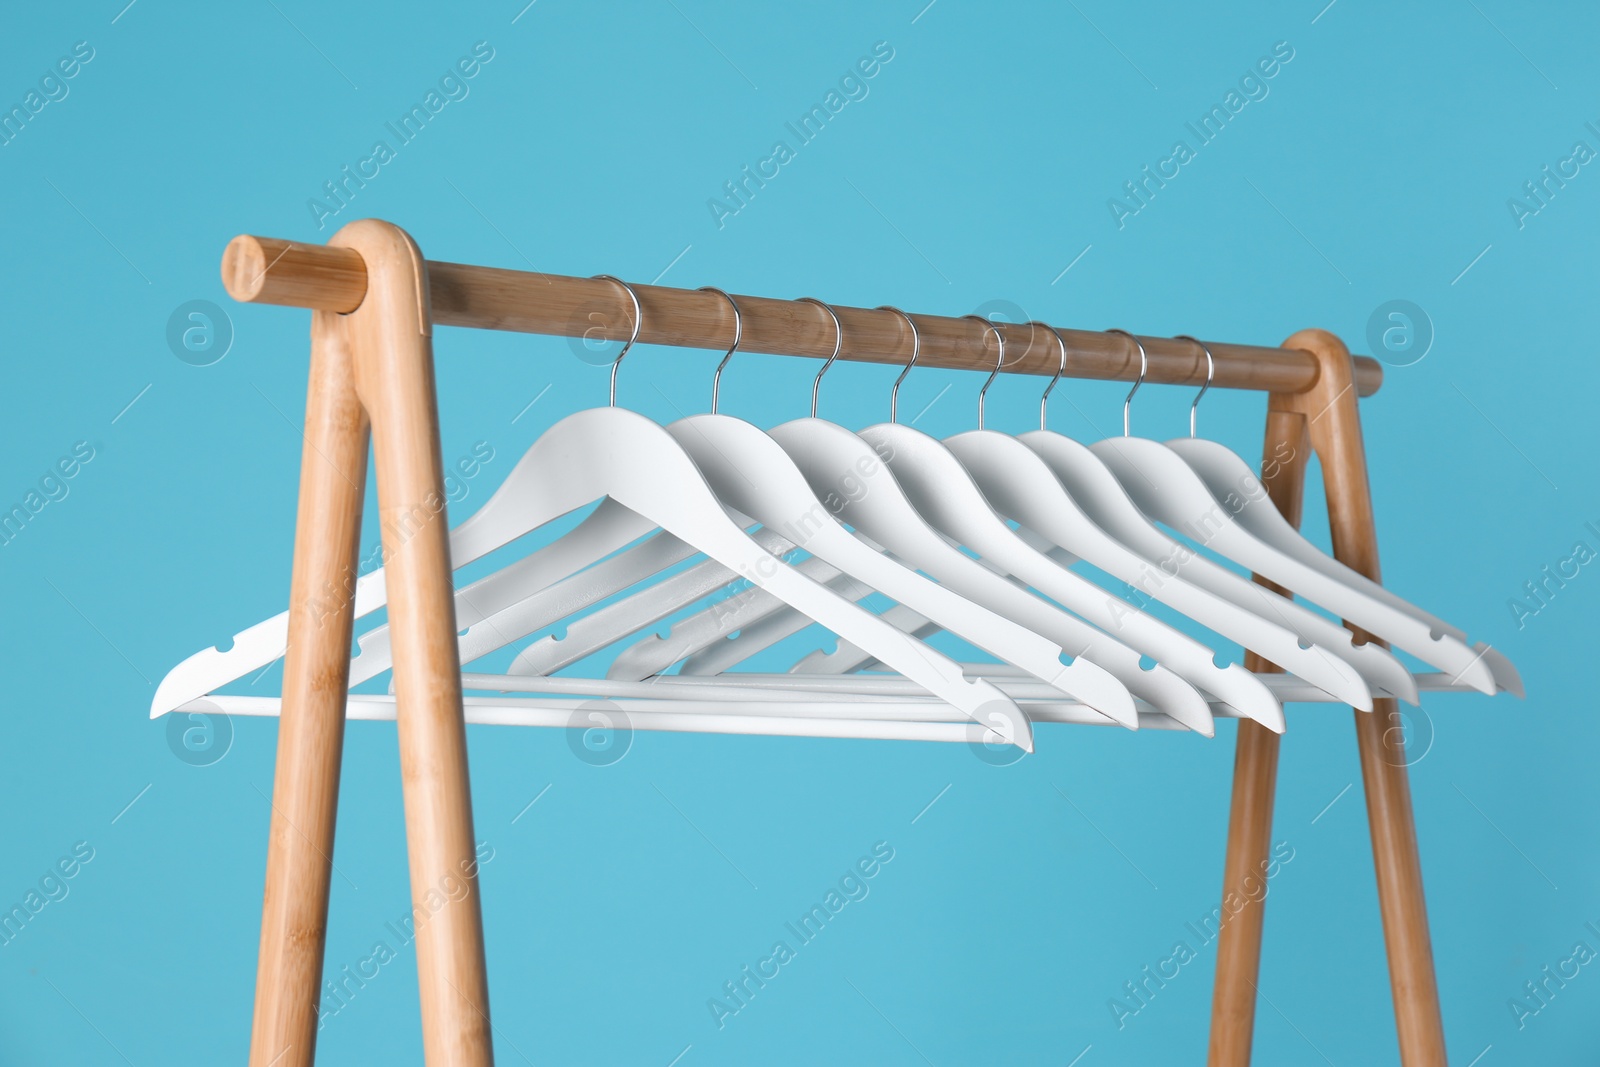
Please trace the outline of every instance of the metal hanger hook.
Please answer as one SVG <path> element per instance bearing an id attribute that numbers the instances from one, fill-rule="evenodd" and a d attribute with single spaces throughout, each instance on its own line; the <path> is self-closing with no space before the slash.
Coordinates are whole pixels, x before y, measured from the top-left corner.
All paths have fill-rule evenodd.
<path id="1" fill-rule="evenodd" d="M 916 363 L 920 353 L 920 334 L 914 322 L 907 313 L 896 307 L 884 305 L 877 308 L 880 310 L 893 312 L 903 318 L 911 330 L 913 341 L 913 350 L 910 359 L 897 377 L 891 390 L 890 407 L 890 423 L 897 422 L 897 399 L 900 386 Z"/>
<path id="2" fill-rule="evenodd" d="M 1057 370 L 1041 396 L 1040 405 L 1040 430 L 1046 430 L 1047 404 L 1051 394 L 1064 373 L 1066 361 L 1066 348 L 1064 340 L 1055 328 L 1043 322 L 1034 321 L 1029 324 L 1035 327 L 1042 327 L 1054 335 L 1058 343 L 1059 363 Z"/>
<path id="3" fill-rule="evenodd" d="M 632 303 L 634 312 L 631 336 L 613 361 L 610 376 L 610 385 L 609 400 L 610 406 L 616 406 L 617 375 L 620 364 L 638 338 L 642 323 L 642 310 L 637 294 L 629 284 L 611 275 L 597 275 L 596 279 L 614 282 L 626 291 Z"/>
<path id="4" fill-rule="evenodd" d="M 985 414 L 985 400 L 988 389 L 998 375 L 1004 364 L 1005 342 L 1003 334 L 998 325 L 983 316 L 974 314 L 964 317 L 981 322 L 995 335 L 999 351 L 995 367 L 981 388 L 978 397 L 978 409 L 977 426 L 980 430 L 984 428 Z"/>
<path id="5" fill-rule="evenodd" d="M 1124 436 L 1131 436 L 1130 420 L 1131 402 L 1144 380 L 1148 369 L 1148 357 L 1145 347 L 1134 335 L 1127 331 L 1113 328 L 1104 332 L 1122 335 L 1128 338 L 1137 347 L 1140 358 L 1140 368 L 1138 377 L 1125 399 L 1123 408 Z"/>
<path id="6" fill-rule="evenodd" d="M 738 304 L 730 294 L 719 288 L 712 286 L 702 286 L 699 291 L 717 293 L 725 299 L 733 310 L 734 318 L 734 337 L 726 353 L 717 367 L 713 377 L 712 398 L 710 412 L 716 415 L 718 408 L 720 379 L 725 368 L 738 348 L 742 338 L 742 316 Z"/>
<path id="7" fill-rule="evenodd" d="M 1215 363 L 1213 354 L 1205 343 L 1190 335 L 1177 335 L 1175 339 L 1191 341 L 1200 347 L 1206 356 L 1207 364 L 1207 374 L 1205 382 L 1192 401 L 1189 420 L 1191 438 L 1197 437 L 1197 409 L 1200 401 L 1211 386 L 1214 378 Z"/>
<path id="8" fill-rule="evenodd" d="M 810 297 L 803 297 L 799 300 L 813 303 L 825 310 L 832 319 L 835 326 L 836 335 L 834 349 L 814 379 L 812 392 L 811 415 L 813 419 L 817 417 L 820 383 L 823 376 L 842 352 L 842 326 L 837 315 L 829 305 L 819 299 Z"/>

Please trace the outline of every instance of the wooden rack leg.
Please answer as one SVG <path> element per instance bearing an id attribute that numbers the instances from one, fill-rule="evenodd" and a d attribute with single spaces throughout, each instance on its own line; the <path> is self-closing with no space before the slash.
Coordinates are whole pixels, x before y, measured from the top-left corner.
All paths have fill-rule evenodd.
<path id="1" fill-rule="evenodd" d="M 1240 719 L 1236 735 L 1236 756 L 1222 899 L 1225 903 L 1234 895 L 1245 904 L 1236 914 L 1224 908 L 1225 919 L 1220 931 L 1208 1058 L 1209 1067 L 1245 1067 L 1250 1063 L 1266 896 L 1254 900 L 1246 885 L 1260 882 L 1269 858 L 1280 739 L 1278 734 L 1250 720 Z M 1261 479 L 1271 499 L 1292 525 L 1300 526 L 1308 448 L 1305 418 L 1297 412 L 1269 410 Z M 1246 667 L 1253 671 L 1276 671 L 1281 669 L 1254 653 L 1246 653 Z M 1278 588 L 1258 576 L 1257 581 Z"/>
<path id="2" fill-rule="evenodd" d="M 365 261 L 369 286 L 360 307 L 347 316 L 358 392 L 371 420 L 390 623 L 425 1060 L 429 1067 L 492 1067 L 492 1048 L 449 547 L 434 377 L 426 263 L 408 235 L 390 224 L 365 219 L 344 228 L 329 243 L 357 249 Z"/>
<path id="3" fill-rule="evenodd" d="M 1446 1051 L 1412 808 L 1402 726 L 1395 699 L 1379 699 L 1372 714 L 1354 714 L 1402 1063 L 1406 1067 L 1445 1067 Z M 1350 355 L 1338 338 L 1321 330 L 1306 330 L 1288 339 L 1284 345 L 1313 352 L 1323 368 L 1316 387 L 1298 397 L 1325 480 L 1334 556 L 1375 581 L 1380 579 L 1376 531 Z M 1377 641 L 1372 635 L 1352 626 L 1359 640 Z"/>
<path id="4" fill-rule="evenodd" d="M 1356 727 L 1401 1056 L 1403 1067 L 1445 1067 L 1446 1053 L 1406 765 L 1403 736 L 1394 699 L 1378 699 L 1371 714 L 1355 712 Z M 1317 383 L 1305 394 L 1272 394 L 1269 403 L 1273 414 L 1298 413 L 1320 461 L 1325 482 L 1334 556 L 1375 581 L 1379 578 L 1376 533 L 1349 351 L 1336 337 L 1322 330 L 1307 330 L 1290 337 L 1283 346 L 1312 352 L 1321 367 Z M 1221 947 L 1219 943 L 1218 989 L 1214 1001 L 1212 1067 L 1249 1063 L 1249 1039 L 1227 1046 L 1228 1059 L 1217 1059 L 1217 1030 L 1228 1023 L 1217 1014 L 1224 1001 Z M 1229 1005 L 1239 1002 L 1242 968 L 1236 966 L 1227 976 Z M 1259 910 L 1254 948 L 1249 964 L 1252 996 L 1259 949 Z M 1375 640 L 1371 635 L 1353 627 L 1360 640 Z M 1271 783 L 1266 788 L 1269 823 Z M 1229 841 L 1230 876 L 1234 845 Z"/>
<path id="5" fill-rule="evenodd" d="M 250 1057 L 251 1067 L 309 1067 L 314 1058 L 342 748 L 359 536 L 367 464 L 368 424 L 357 397 L 342 316 L 329 312 L 313 312 L 310 376 L 291 584 L 289 628 L 272 805 Z"/>

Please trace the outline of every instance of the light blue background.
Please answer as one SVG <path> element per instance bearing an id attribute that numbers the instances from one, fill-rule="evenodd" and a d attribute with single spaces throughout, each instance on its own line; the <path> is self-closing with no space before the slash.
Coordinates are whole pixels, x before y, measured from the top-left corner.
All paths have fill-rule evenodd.
<path id="1" fill-rule="evenodd" d="M 305 203 L 481 40 L 495 59 L 333 222 L 374 215 L 403 224 L 434 258 L 960 315 L 999 298 L 1051 322 L 1274 344 L 1302 326 L 1329 327 L 1366 353 L 1368 317 L 1386 300 L 1413 300 L 1432 321 L 1433 347 L 1363 405 L 1387 582 L 1515 659 L 1530 697 L 1432 696 L 1414 723 L 1413 788 L 1450 1054 L 1458 1065 L 1566 1064 L 1594 1056 L 1600 973 L 1587 966 L 1520 1029 L 1508 1002 L 1600 925 L 1600 867 L 1593 841 L 1595 576 L 1586 568 L 1520 629 L 1507 601 L 1595 533 L 1593 290 L 1600 172 L 1587 166 L 1519 230 L 1506 201 L 1600 122 L 1596 12 L 1586 5 L 1293 3 L 996 5 L 947 0 L 803 7 L 664 0 L 599 8 L 570 2 L 346 5 L 264 0 L 231 6 L 117 1 L 8 9 L 0 33 L 0 101 L 10 107 L 80 39 L 96 56 L 1 154 L 5 374 L 0 499 L 9 509 L 80 439 L 96 456 L 0 555 L 5 714 L 0 903 L 10 907 L 80 840 L 95 856 L 0 954 L 0 1064 L 239 1063 L 247 1052 L 276 723 L 236 719 L 231 751 L 210 767 L 180 762 L 147 712 L 154 684 L 179 659 L 281 609 L 286 598 L 307 362 L 305 311 L 233 305 L 217 279 L 222 246 L 240 231 L 324 242 Z M 553 1064 L 1165 1064 L 1203 1061 L 1215 950 L 1209 946 L 1120 1031 L 1107 1003 L 1217 903 L 1233 747 L 1226 725 L 1217 737 L 1042 727 L 1037 756 L 997 769 L 955 746 L 642 734 L 616 766 L 585 765 L 558 731 L 470 730 L 477 834 L 495 850 L 482 879 L 499 1062 Z M 1283 750 L 1275 836 L 1295 851 L 1272 885 L 1256 1032 L 1260 1064 L 1396 1064 L 1395 1035 L 1349 711 L 1297 706 Z M 477 507 L 536 436 L 561 415 L 605 401 L 605 375 L 560 339 L 440 329 L 436 342 L 446 461 L 488 441 L 495 454 L 451 518 Z M 332 970 L 366 956 L 409 905 L 394 728 L 360 723 L 348 731 L 327 959 Z M 323 1063 L 419 1060 L 414 954 L 406 947 L 321 1033 Z M 878 840 L 896 850 L 870 889 L 721 1031 L 705 1005 Z M 870 87 L 720 230 L 706 204 L 880 40 L 895 50 Z M 1295 56 L 1225 131 L 1119 231 L 1106 203 L 1281 40 Z M 704 409 L 717 353 L 643 348 L 622 367 L 622 402 L 661 420 Z M 804 413 L 814 362 L 747 356 L 724 377 L 723 409 L 767 426 Z M 901 407 L 937 435 L 971 427 L 977 376 L 925 371 L 907 381 Z M 173 309 L 198 298 L 224 305 L 236 336 L 224 360 L 203 368 L 178 360 L 164 338 Z M 854 427 L 885 418 L 892 367 L 839 366 L 823 384 L 823 414 Z M 1120 387 L 1066 382 L 1052 424 L 1087 440 L 1117 424 Z M 1263 397 L 1212 394 L 1201 430 L 1257 457 Z M 1188 393 L 1152 387 L 1135 404 L 1135 431 L 1181 433 Z M 1018 378 L 991 391 L 990 425 L 1027 429 L 1041 382 Z M 1306 528 L 1326 530 L 1315 481 Z"/>

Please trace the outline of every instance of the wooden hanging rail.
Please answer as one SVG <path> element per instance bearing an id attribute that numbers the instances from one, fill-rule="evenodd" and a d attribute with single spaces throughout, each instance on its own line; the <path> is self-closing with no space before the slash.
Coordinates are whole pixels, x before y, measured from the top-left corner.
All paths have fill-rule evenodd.
<path id="1" fill-rule="evenodd" d="M 623 341 L 632 329 L 632 307 L 624 291 L 606 280 L 430 261 L 425 264 L 433 324 Z M 350 313 L 360 306 L 367 292 L 367 267 L 356 249 L 241 235 L 228 244 L 221 267 L 225 288 L 236 300 Z M 639 343 L 712 349 L 732 338 L 732 314 L 725 299 L 714 292 L 635 284 L 643 315 Z M 833 321 L 808 302 L 737 295 L 743 328 L 739 351 L 823 358 L 833 353 Z M 1297 394 L 1311 390 L 1318 380 L 1319 363 L 1309 351 L 1209 342 L 1215 361 L 1213 386 Z M 991 330 L 969 318 L 914 315 L 922 342 L 917 366 L 986 371 L 995 367 Z M 845 334 L 841 360 L 903 365 L 910 357 L 910 339 L 898 314 L 834 305 Z M 1060 329 L 1067 348 L 1067 377 L 1135 381 L 1139 361 L 1125 338 L 1098 331 Z M 1159 337 L 1139 337 L 1149 355 L 1146 383 L 1199 385 L 1206 380 L 1206 360 L 1195 343 Z M 1008 372 L 1051 376 L 1060 366 L 1054 334 L 1027 325 L 997 323 L 1005 336 Z M 1383 365 L 1369 356 L 1353 357 L 1357 395 L 1370 396 L 1383 384 Z"/>

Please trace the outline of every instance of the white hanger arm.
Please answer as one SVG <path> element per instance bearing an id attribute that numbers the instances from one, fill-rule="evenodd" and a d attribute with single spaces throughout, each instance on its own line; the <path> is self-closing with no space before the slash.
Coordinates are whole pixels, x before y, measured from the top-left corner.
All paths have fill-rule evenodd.
<path id="1" fill-rule="evenodd" d="M 680 622 L 666 638 L 652 638 L 631 647 L 618 657 L 609 677 L 639 677 L 664 669 L 662 662 L 684 659 L 681 676 L 716 676 L 810 625 L 809 621 L 768 596 L 727 608 L 717 606 Z M 1121 648 L 1109 638 L 1099 634 L 1100 643 L 1081 654 L 1114 674 L 1134 696 L 1189 728 L 1210 736 L 1214 728 L 1205 698 L 1165 668 L 1142 669 L 1137 653 Z M 879 614 L 886 622 L 919 638 L 941 631 L 942 627 L 904 605 L 896 605 Z M 875 590 L 846 578 L 831 578 L 830 568 L 817 568 L 818 559 L 801 562 L 799 568 L 852 600 L 860 600 Z M 836 653 L 826 654 L 831 667 L 821 674 L 841 675 L 877 661 L 848 642 L 840 641 Z M 969 674 L 986 675 L 984 664 L 967 665 Z M 1273 710 L 1280 707 L 1263 688 L 1262 693 Z M 850 687 L 848 679 L 838 678 L 841 689 Z M 1054 623 L 1045 618 L 1040 625 L 1049 628 Z"/>
<path id="2" fill-rule="evenodd" d="M 1249 464 L 1222 444 L 1199 438 L 1176 438 L 1165 443 L 1195 473 L 1238 526 L 1278 554 L 1253 569 L 1338 613 L 1344 618 L 1390 641 L 1393 645 L 1488 695 L 1502 688 L 1522 695 L 1520 679 L 1508 660 L 1482 645 L 1469 649 L 1465 634 L 1421 610 L 1386 588 L 1322 552 L 1289 523 L 1271 502 Z M 1267 569 L 1268 565 L 1278 566 L 1277 574 Z"/>
<path id="3" fill-rule="evenodd" d="M 996 510 L 1108 574 L 1137 588 L 1140 583 L 1154 584 L 1148 593 L 1213 631 L 1248 648 L 1256 649 L 1275 663 L 1355 707 L 1372 710 L 1371 692 L 1353 666 L 1327 652 L 1301 648 L 1296 635 L 1274 622 L 1162 571 L 1159 565 L 1132 550 L 1096 525 L 1062 486 L 1047 457 L 1030 447 L 1035 433 L 1020 437 L 958 435 L 945 442 L 979 483 Z M 1121 618 L 1133 617 L 1138 609 L 1107 591 L 1107 606 Z"/>
<path id="4" fill-rule="evenodd" d="M 468 663 L 631 587 L 698 553 L 671 535 L 659 532 L 647 540 L 546 587 L 512 571 L 525 561 L 520 561 L 457 593 L 458 612 L 465 603 L 479 618 L 459 640 L 461 663 Z M 520 650 L 509 669 L 512 674 L 548 674 L 587 657 L 736 580 L 737 576 L 716 560 L 704 560 L 670 577 L 573 621 L 563 637 L 546 636 Z M 369 678 L 390 666 L 386 632 L 381 628 L 359 638 L 361 653 L 352 664 L 352 683 Z M 767 551 L 779 556 L 794 547 L 780 538 L 757 529 L 751 537 Z M 747 594 L 782 604 L 752 585 Z M 632 514 L 609 500 L 604 505 Z M 566 537 L 575 538 L 584 531 L 581 526 Z"/>
<path id="5" fill-rule="evenodd" d="M 458 627 L 465 629 L 458 637 L 459 662 L 467 664 L 695 554 L 696 550 L 657 528 L 649 521 L 609 499 L 567 535 L 454 592 Z M 385 623 L 357 637 L 358 653 L 352 660 L 350 682 L 353 687 L 393 666 L 389 627 Z M 602 558 L 654 531 L 654 535 L 608 559 Z"/>
<path id="6" fill-rule="evenodd" d="M 572 621 L 561 636 L 547 635 L 519 650 L 508 669 L 510 674 L 543 675 L 554 673 L 656 623 L 685 605 L 701 599 L 734 582 L 737 576 L 715 560 L 704 560 Z M 665 569 L 649 558 L 630 559 L 625 581 L 614 580 L 614 574 L 600 575 L 583 606 L 614 594 Z M 515 609 L 514 628 L 523 636 L 572 613 L 564 612 L 549 619 L 550 611 L 535 617 L 526 613 L 531 605 L 524 604 Z M 781 557 L 790 547 L 779 538 L 761 537 L 762 531 L 753 531 L 752 538 L 768 552 Z M 765 597 L 756 586 L 749 589 Z M 578 574 L 572 581 L 586 577 Z"/>
<path id="7" fill-rule="evenodd" d="M 996 515 L 958 459 L 937 440 L 910 427 L 891 423 L 869 427 L 859 434 L 885 460 L 899 487 L 927 523 L 954 543 L 976 553 L 982 566 L 1002 580 L 985 587 L 1006 592 L 991 605 L 1015 613 L 1015 618 L 1080 656 L 1107 669 L 1136 696 L 1209 737 L 1213 730 L 1207 699 L 1160 660 L 1148 671 L 1141 666 L 1140 654 L 1122 642 L 1028 591 L 1028 584 L 1050 596 L 1044 585 L 1070 586 L 1075 575 L 1058 582 L 1065 570 L 1026 544 Z"/>
<path id="8" fill-rule="evenodd" d="M 1354 666 L 1370 687 L 1415 705 L 1420 697 L 1410 672 L 1390 652 L 1375 644 L 1356 644 L 1353 632 L 1261 584 L 1253 582 L 1182 545 L 1155 526 L 1129 495 L 1128 482 L 1137 481 L 1148 496 L 1182 495 L 1183 486 L 1165 479 L 1191 472 L 1179 461 L 1175 468 L 1152 461 L 1177 459 L 1161 443 L 1134 437 L 1107 438 L 1087 448 L 1055 434 L 1050 446 L 1063 456 L 1073 482 L 1069 485 L 1098 524 L 1153 559 L 1176 559 L 1184 579 L 1279 623 L 1305 642 L 1328 651 Z"/>
<path id="9" fill-rule="evenodd" d="M 657 645 L 672 661 L 682 657 L 689 646 L 698 649 L 685 659 L 678 675 L 658 677 L 656 681 L 715 678 L 720 682 L 743 681 L 751 676 L 747 672 L 722 673 L 810 625 L 810 621 L 762 594 L 762 604 L 740 604 L 731 615 L 714 621 L 704 613 L 685 619 L 666 639 L 654 638 L 631 647 L 619 656 L 608 677 L 639 677 L 652 672 L 631 662 L 640 646 Z M 775 676 L 790 679 L 790 688 L 838 693 L 841 697 L 864 691 L 864 687 L 897 680 L 852 673 L 868 666 L 879 666 L 875 658 L 840 639 L 834 654 L 818 651 L 802 659 L 789 674 Z M 1151 715 L 1169 719 L 1171 728 L 1189 729 L 1211 737 L 1215 731 L 1210 706 L 1199 716 L 1187 708 L 1188 720 L 1173 715 L 1172 703 L 1159 689 L 1131 686 L 1143 729 Z M 967 675 L 984 677 L 1015 698 L 1025 695 L 1042 700 L 1048 696 L 1049 686 L 1029 680 L 1026 690 L 1018 683 L 1027 673 L 1008 664 L 962 664 Z M 941 631 L 941 627 L 903 605 L 893 605 L 878 616 L 888 623 L 921 639 Z M 860 599 L 873 591 L 842 575 L 826 583 L 847 598 Z M 820 560 L 808 559 L 798 568 L 819 580 L 827 580 Z M 703 639 L 690 644 L 680 628 L 697 630 Z M 826 666 L 818 670 L 810 667 L 817 657 L 826 657 Z M 706 623 L 719 623 L 708 635 Z M 1153 692 L 1157 699 L 1146 698 L 1142 692 Z M 1267 693 L 1274 708 L 1282 707 Z"/>
<path id="10" fill-rule="evenodd" d="M 613 662 L 608 678 L 643 678 L 660 674 L 681 660 L 680 675 L 716 675 L 749 657 L 746 641 L 756 641 L 756 650 L 763 649 L 810 626 L 811 622 L 761 590 L 751 589 L 718 601 L 710 607 L 676 622 L 666 636 L 651 635 L 623 649 Z M 811 557 L 794 564 L 798 570 L 857 603 L 872 594 L 873 588 L 839 571 L 819 558 Z M 760 529 L 752 536 L 777 536 Z M 878 615 L 888 621 L 890 611 Z"/>
<path id="11" fill-rule="evenodd" d="M 1355 648 L 1353 634 L 1224 569 L 1165 535 L 1132 503 L 1116 477 L 1093 450 L 1069 438 L 1042 430 L 1021 435 L 1021 440 L 1040 457 L 1065 488 L 1086 519 L 1144 561 L 1133 576 L 1119 575 L 1136 592 L 1175 604 L 1172 595 L 1200 594 L 1209 605 L 1226 605 L 1254 621 L 1261 636 L 1255 643 L 1239 640 L 1242 646 L 1262 654 L 1277 665 L 1310 681 L 1309 671 L 1335 671 L 1358 679 L 1351 706 L 1370 711 L 1373 691 L 1405 690 L 1412 680 L 1402 666 L 1381 649 Z M 1415 699 L 1415 691 L 1401 694 Z"/>
<path id="12" fill-rule="evenodd" d="M 251 626 L 235 635 L 227 651 L 213 647 L 200 650 L 173 667 L 161 681 L 152 700 L 151 718 L 158 717 L 235 681 L 263 670 L 285 654 L 288 637 L 288 615 L 285 611 Z M 358 617 L 380 608 L 384 602 L 384 581 L 381 569 L 357 578 L 354 592 L 354 608 Z M 328 601 L 329 611 L 335 606 L 330 598 L 340 595 L 333 590 Z"/>
<path id="13" fill-rule="evenodd" d="M 1282 704 L 1258 677 L 1237 664 L 1216 665 L 1213 652 L 1187 635 L 1142 612 L 1118 611 L 1103 590 L 1051 559 L 1052 568 L 1066 579 L 1053 585 L 1043 577 L 1035 587 L 1073 610 L 1081 610 L 1103 629 L 1119 629 L 1134 649 L 1163 663 L 1182 667 L 1191 683 L 1226 703 L 1234 713 L 1253 719 L 1281 733 L 1283 726 Z M 717 675 L 810 625 L 807 619 L 757 590 L 751 590 L 735 603 L 726 602 L 676 623 L 667 637 L 652 636 L 629 647 L 614 661 L 612 677 L 643 677 L 657 674 L 682 659 L 681 675 Z M 791 670 L 825 675 L 857 672 L 875 663 L 872 656 L 841 640 L 833 652 L 815 651 L 798 662 Z M 879 614 L 885 621 L 918 637 L 927 637 L 941 629 L 935 623 L 899 604 Z M 799 564 L 799 569 L 854 600 L 866 596 L 869 589 L 852 594 L 837 578 L 838 572 L 811 558 Z M 969 673 L 1000 674 L 1003 664 L 969 665 Z M 1046 552 L 1050 546 L 1046 543 L 1031 546 L 1037 552 Z"/>
<path id="14" fill-rule="evenodd" d="M 737 623 L 738 634 L 707 642 L 697 642 L 693 652 L 685 658 L 678 674 L 682 676 L 711 676 L 723 673 L 805 628 L 806 620 L 798 617 L 784 605 L 774 603 L 768 598 L 764 603 L 748 605 L 730 624 Z M 888 623 L 920 639 L 940 631 L 939 627 L 905 605 L 892 605 L 878 615 Z M 860 601 L 873 591 L 842 576 L 831 578 L 807 570 L 842 595 Z M 917 620 L 914 625 L 905 625 L 903 619 Z M 841 647 L 855 647 L 846 642 L 836 642 Z M 807 560 L 801 568 L 820 561 Z M 1012 666 L 991 662 L 990 667 Z M 985 673 L 981 667 L 967 673 Z M 697 620 L 691 619 L 684 622 L 697 624 Z"/>
<path id="15" fill-rule="evenodd" d="M 262 670 L 284 655 L 287 646 L 288 612 L 283 612 L 239 632 L 226 652 L 213 648 L 201 650 L 175 666 L 162 680 L 152 702 L 152 718 Z M 625 544 L 654 527 L 613 502 L 605 501 L 568 534 L 472 587 L 484 596 L 503 585 L 520 592 L 522 582 L 535 582 L 566 573 Z M 356 579 L 353 610 L 358 619 L 386 605 L 384 571 L 380 568 Z M 363 676 L 370 677 L 389 666 L 386 625 L 360 638 L 363 643 L 371 641 L 374 659 L 365 661 L 364 667 L 381 660 L 381 665 Z M 457 609 L 462 620 L 470 624 L 475 615 L 470 605 L 463 602 L 457 593 Z M 328 610 L 336 608 L 339 591 L 330 589 L 323 599 Z M 465 562 L 452 531 L 452 554 L 458 566 Z M 628 528 L 636 531 L 619 539 Z"/>
<path id="16" fill-rule="evenodd" d="M 1260 678 L 1238 665 L 1216 666 L 1203 646 L 1196 644 L 1205 655 L 1204 662 L 1212 666 L 1213 678 L 1222 678 L 1224 689 L 1232 689 L 1245 695 L 1231 700 L 1218 691 L 1199 690 L 1210 706 L 1211 714 L 1252 719 L 1280 734 L 1285 729 L 1281 699 Z M 838 675 L 858 676 L 855 672 L 881 669 L 872 656 L 841 640 L 833 651 L 814 650 L 790 668 L 793 674 Z M 892 609 L 880 615 L 890 624 L 925 639 L 938 631 L 938 627 L 927 620 L 901 609 Z M 981 665 L 963 664 L 968 671 L 978 670 L 1010 693 L 1003 680 L 1009 672 L 1007 665 L 991 665 L 992 669 L 982 670 Z M 692 660 L 685 664 L 684 674 L 694 673 Z"/>

